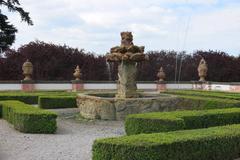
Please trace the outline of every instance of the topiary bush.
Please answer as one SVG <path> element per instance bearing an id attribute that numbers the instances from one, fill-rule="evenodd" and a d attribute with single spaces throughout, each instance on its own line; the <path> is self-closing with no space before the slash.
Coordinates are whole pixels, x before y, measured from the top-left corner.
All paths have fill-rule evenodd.
<path id="1" fill-rule="evenodd" d="M 165 112 L 147 113 L 139 114 L 135 114 L 127 116 L 125 123 L 125 130 L 128 135 L 144 133 L 150 133 L 165 132 L 179 130 L 190 129 L 205 128 L 214 126 L 218 126 L 230 124 L 236 124 L 240 123 L 240 108 L 229 108 L 227 109 L 215 109 L 211 110 L 189 111 L 185 111 Z"/>
<path id="2" fill-rule="evenodd" d="M 240 125 L 232 125 L 230 126 L 215 127 L 204 129 L 188 130 L 162 133 L 142 134 L 129 136 L 125 136 L 116 138 L 111 138 L 96 140 L 93 145 L 93 160 L 232 160 L 238 158 L 240 153 Z"/>
<path id="3" fill-rule="evenodd" d="M 77 106 L 76 100 L 76 96 L 40 96 L 38 101 L 39 103 L 39 107 L 41 108 L 48 109 L 65 108 L 76 108 Z"/>
<path id="4" fill-rule="evenodd" d="M 2 117 L 10 123 L 14 125 L 14 128 L 20 131 L 20 132 L 29 133 L 55 133 L 57 128 L 57 124 L 56 120 L 57 116 L 55 113 L 37 108 L 19 101 L 0 101 L 0 105 L 2 109 Z"/>

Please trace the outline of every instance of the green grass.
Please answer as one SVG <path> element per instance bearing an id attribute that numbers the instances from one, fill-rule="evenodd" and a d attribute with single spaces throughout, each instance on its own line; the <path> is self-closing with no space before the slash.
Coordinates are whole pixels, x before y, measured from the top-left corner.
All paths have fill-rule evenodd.
<path id="1" fill-rule="evenodd" d="M 147 113 L 139 114 L 135 114 L 127 116 L 125 123 L 125 129 L 127 134 L 130 135 L 144 133 L 153 133 L 173 131 L 178 130 L 193 129 L 202 128 L 206 128 L 214 126 L 220 126 L 230 124 L 240 124 L 240 108 L 230 108 L 228 109 L 214 109 L 210 110 L 190 111 L 186 111 L 164 112 Z"/>
<path id="2" fill-rule="evenodd" d="M 20 131 L 20 132 L 29 133 L 55 133 L 57 128 L 57 124 L 56 120 L 57 116 L 55 113 L 37 108 L 19 101 L 0 101 L 0 106 L 1 110 L 0 117 L 1 117 L 6 120 L 10 123 L 13 124 L 14 128 Z"/>
<path id="3" fill-rule="evenodd" d="M 170 132 L 164 133 L 142 134 L 130 136 L 126 136 L 114 138 L 109 138 L 105 139 L 95 140 L 93 147 L 93 160 L 232 160 L 239 157 L 240 149 L 240 125 L 232 125 L 230 126 L 215 127 L 204 129 L 189 130 Z"/>

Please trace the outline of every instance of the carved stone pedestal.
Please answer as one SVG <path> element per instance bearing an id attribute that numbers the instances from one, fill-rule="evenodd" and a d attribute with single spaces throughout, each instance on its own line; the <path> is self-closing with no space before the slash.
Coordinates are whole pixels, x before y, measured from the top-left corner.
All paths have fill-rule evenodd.
<path id="1" fill-rule="evenodd" d="M 158 80 L 157 85 L 157 91 L 162 92 L 166 91 L 167 90 L 166 83 L 167 82 L 159 82 Z"/>
<path id="2" fill-rule="evenodd" d="M 135 98 L 139 97 L 138 93 L 136 92 L 137 90 L 136 77 L 137 73 L 136 62 L 131 62 L 123 61 L 118 67 L 118 82 L 119 80 L 118 87 L 118 92 L 116 96 L 118 98 Z"/>
<path id="3" fill-rule="evenodd" d="M 211 90 L 211 84 L 209 82 L 203 81 L 195 81 L 191 82 L 193 83 L 192 89 L 195 90 Z"/>
<path id="4" fill-rule="evenodd" d="M 80 91 L 84 89 L 83 81 L 79 80 L 73 80 L 72 83 L 72 91 L 75 92 Z"/>
<path id="5" fill-rule="evenodd" d="M 34 81 L 30 80 L 22 80 L 21 82 L 22 84 L 21 85 L 22 91 L 29 92 L 34 91 L 35 87 Z"/>

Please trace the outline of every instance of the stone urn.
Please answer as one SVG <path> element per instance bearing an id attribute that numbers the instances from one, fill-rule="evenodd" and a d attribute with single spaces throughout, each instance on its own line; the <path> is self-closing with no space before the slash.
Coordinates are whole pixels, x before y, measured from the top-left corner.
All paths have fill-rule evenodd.
<path id="1" fill-rule="evenodd" d="M 79 66 L 77 65 L 76 69 L 75 67 L 75 73 L 74 71 L 73 76 L 76 78 L 74 79 L 78 81 L 79 80 L 80 80 L 82 73 L 81 75 L 81 70 Z"/>
<path id="2" fill-rule="evenodd" d="M 27 59 L 26 63 L 25 61 L 22 67 L 23 73 L 24 77 L 25 75 L 24 81 L 30 81 L 33 79 L 31 78 L 33 71 L 33 66 L 31 62 Z"/>
<path id="3" fill-rule="evenodd" d="M 199 64 L 198 69 L 198 74 L 200 78 L 199 81 L 201 82 L 205 82 L 206 80 L 205 79 L 207 75 L 208 67 L 206 62 L 204 58 L 202 58 Z"/>
<path id="4" fill-rule="evenodd" d="M 163 68 L 162 66 L 159 70 L 158 74 L 157 75 L 158 79 L 159 77 L 159 82 L 163 82 L 166 77 L 166 75 L 163 69 Z"/>

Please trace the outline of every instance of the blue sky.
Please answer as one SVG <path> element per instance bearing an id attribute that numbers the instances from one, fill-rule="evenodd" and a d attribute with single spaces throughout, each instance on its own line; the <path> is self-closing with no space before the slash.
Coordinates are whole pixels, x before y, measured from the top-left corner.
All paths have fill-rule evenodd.
<path id="1" fill-rule="evenodd" d="M 20 0 L 25 9 L 29 12 L 34 22 L 34 26 L 28 26 L 24 23 L 21 23 L 20 17 L 16 14 L 8 14 L 11 21 L 17 26 L 19 30 L 16 41 L 13 47 L 16 48 L 31 41 L 38 39 L 46 42 L 50 42 L 58 44 L 66 44 L 73 47 L 83 48 L 88 51 L 92 51 L 98 54 L 105 54 L 110 48 L 120 44 L 120 31 L 132 31 L 134 35 L 134 43 L 137 45 L 145 45 L 146 51 L 153 50 L 159 50 L 163 49 L 180 51 L 185 49 L 188 53 L 198 49 L 209 50 L 207 49 L 225 51 L 232 55 L 240 55 L 240 0 L 147 0 L 123 0 L 119 1 L 113 0 L 45 0 L 38 1 L 28 0 Z"/>

